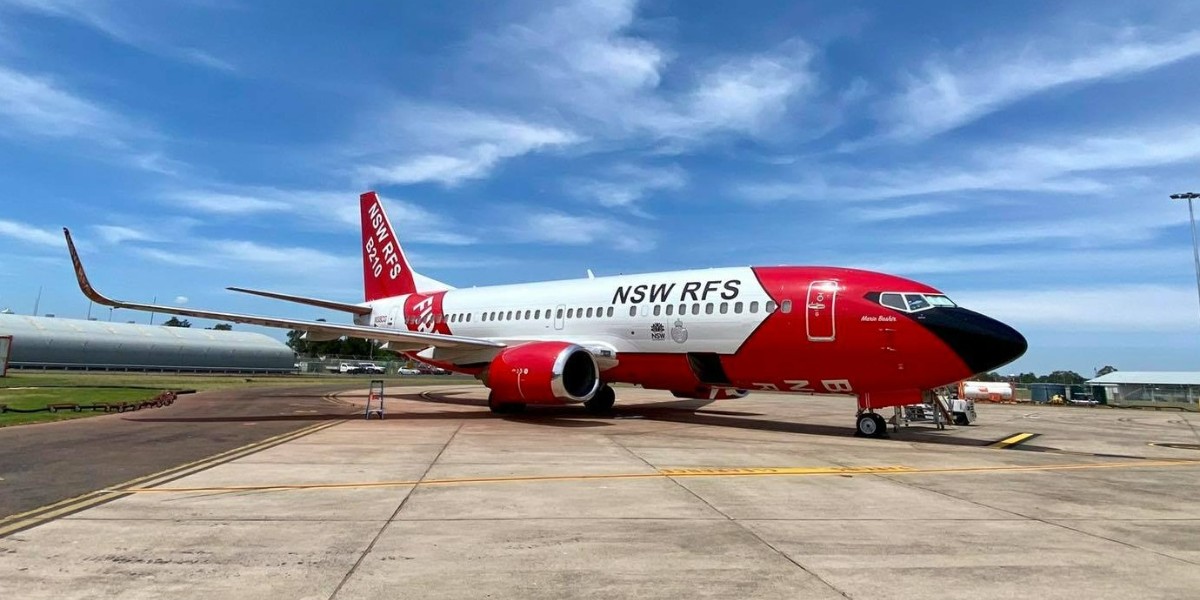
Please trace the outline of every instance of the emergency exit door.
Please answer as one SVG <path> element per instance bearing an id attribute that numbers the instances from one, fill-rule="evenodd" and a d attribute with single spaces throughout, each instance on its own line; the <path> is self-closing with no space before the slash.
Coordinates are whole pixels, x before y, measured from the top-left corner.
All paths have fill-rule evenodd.
<path id="1" fill-rule="evenodd" d="M 835 312 L 838 283 L 834 281 L 815 281 L 810 284 L 807 292 L 806 313 L 806 324 L 808 340 L 821 342 L 834 341 L 836 337 Z"/>

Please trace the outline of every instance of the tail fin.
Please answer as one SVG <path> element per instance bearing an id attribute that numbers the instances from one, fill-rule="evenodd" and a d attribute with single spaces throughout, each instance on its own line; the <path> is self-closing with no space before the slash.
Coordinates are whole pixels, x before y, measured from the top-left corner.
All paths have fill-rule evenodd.
<path id="1" fill-rule="evenodd" d="M 414 293 L 418 291 L 414 281 L 414 274 L 406 258 L 377 194 L 371 191 L 360 195 L 362 233 L 365 301 L 369 302 L 378 299 Z"/>

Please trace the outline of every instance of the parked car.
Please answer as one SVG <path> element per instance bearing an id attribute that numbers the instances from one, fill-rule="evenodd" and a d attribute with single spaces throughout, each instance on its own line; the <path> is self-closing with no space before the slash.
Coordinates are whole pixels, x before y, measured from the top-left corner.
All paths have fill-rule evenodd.
<path id="1" fill-rule="evenodd" d="M 421 370 L 414 368 L 402 367 L 397 370 L 397 375 L 417 375 L 421 374 Z"/>
<path id="2" fill-rule="evenodd" d="M 363 372 L 361 368 L 357 365 L 352 363 L 340 363 L 337 368 L 337 372 L 343 374 L 359 374 Z"/>
<path id="3" fill-rule="evenodd" d="M 360 373 L 373 374 L 385 374 L 385 368 L 374 363 L 368 362 L 364 362 L 362 363 L 356 363 Z"/>

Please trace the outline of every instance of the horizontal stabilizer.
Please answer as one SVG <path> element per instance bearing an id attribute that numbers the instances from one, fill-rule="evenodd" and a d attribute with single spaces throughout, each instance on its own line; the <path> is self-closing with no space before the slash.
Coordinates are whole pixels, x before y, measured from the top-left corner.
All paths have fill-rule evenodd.
<path id="1" fill-rule="evenodd" d="M 340 311 L 351 313 L 357 315 L 368 315 L 373 311 L 370 307 L 327 300 L 311 298 L 275 292 L 249 289 L 237 287 L 227 287 L 228 290 L 250 294 L 264 297 Z"/>

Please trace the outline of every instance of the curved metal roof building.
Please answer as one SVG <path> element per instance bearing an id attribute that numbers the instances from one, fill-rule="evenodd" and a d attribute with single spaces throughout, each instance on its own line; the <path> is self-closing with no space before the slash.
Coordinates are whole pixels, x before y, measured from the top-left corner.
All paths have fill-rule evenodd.
<path id="1" fill-rule="evenodd" d="M 0 314 L 0 335 L 12 335 L 10 366 L 18 368 L 55 368 L 88 369 L 270 372 L 291 371 L 296 356 L 289 347 L 277 340 L 257 333 L 200 329 Z"/>

